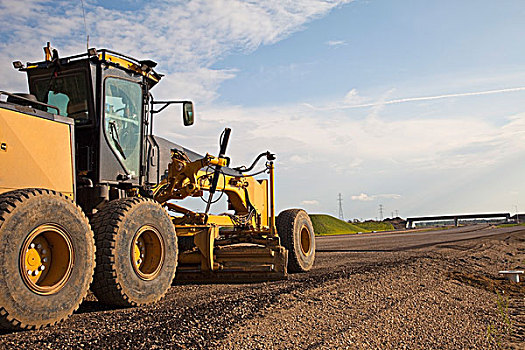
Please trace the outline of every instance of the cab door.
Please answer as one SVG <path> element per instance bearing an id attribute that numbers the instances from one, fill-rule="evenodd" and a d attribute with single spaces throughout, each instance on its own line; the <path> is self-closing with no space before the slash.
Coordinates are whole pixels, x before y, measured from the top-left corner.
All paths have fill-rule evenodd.
<path id="1" fill-rule="evenodd" d="M 142 137 L 143 119 L 143 96 L 140 82 L 113 76 L 109 76 L 104 79 L 104 108 L 102 125 L 104 140 L 112 152 L 101 152 L 101 179 L 108 181 L 129 181 L 134 184 L 139 184 L 141 172 Z"/>

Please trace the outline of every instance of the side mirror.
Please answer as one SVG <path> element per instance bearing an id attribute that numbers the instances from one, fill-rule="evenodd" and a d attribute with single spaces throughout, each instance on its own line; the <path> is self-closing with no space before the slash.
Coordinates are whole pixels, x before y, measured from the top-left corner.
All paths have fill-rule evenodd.
<path id="1" fill-rule="evenodd" d="M 183 105 L 183 120 L 184 126 L 188 126 L 193 125 L 194 121 L 194 116 L 193 103 L 191 102 L 184 102 Z"/>

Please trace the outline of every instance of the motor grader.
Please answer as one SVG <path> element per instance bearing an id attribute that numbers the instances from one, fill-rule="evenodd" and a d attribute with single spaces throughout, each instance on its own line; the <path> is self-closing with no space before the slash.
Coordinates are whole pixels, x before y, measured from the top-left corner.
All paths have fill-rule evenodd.
<path id="1" fill-rule="evenodd" d="M 283 279 L 290 272 L 308 271 L 313 265 L 315 254 L 314 231 L 308 215 L 301 209 L 286 209 L 276 217 L 274 213 L 274 154 L 262 152 L 251 166 L 231 168 L 226 153 L 231 129 L 225 129 L 221 137 L 218 156 L 202 155 L 153 134 L 155 115 L 174 104 L 179 104 L 185 127 L 194 124 L 194 109 L 192 101 L 156 101 L 150 91 L 163 77 L 154 70 L 156 63 L 150 60 L 140 60 L 109 50 L 89 49 L 86 53 L 62 58 L 49 44 L 44 48 L 45 60 L 34 63 L 12 62 L 15 68 L 27 74 L 29 94 L 0 92 L 5 97 L 0 100 L 0 328 L 33 329 L 56 323 L 68 317 L 77 309 L 90 288 L 100 303 L 122 306 L 143 305 L 157 301 L 164 296 L 175 278 L 221 282 Z M 205 202 L 205 209 L 198 212 L 183 205 L 183 199 L 200 196 Z M 222 215 L 211 215 L 211 206 L 224 194 L 229 209 Z"/>

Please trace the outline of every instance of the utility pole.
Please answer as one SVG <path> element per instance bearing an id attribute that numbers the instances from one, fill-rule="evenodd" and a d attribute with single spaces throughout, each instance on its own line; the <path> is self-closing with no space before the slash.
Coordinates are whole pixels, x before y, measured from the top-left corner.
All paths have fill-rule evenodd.
<path id="1" fill-rule="evenodd" d="M 518 207 L 519 206 L 515 205 L 516 215 L 516 223 L 519 224 L 519 218 Z"/>
<path id="2" fill-rule="evenodd" d="M 381 204 L 379 204 L 379 221 L 383 221 L 383 205 Z"/>
<path id="3" fill-rule="evenodd" d="M 398 210 L 395 210 L 395 213 L 396 217 L 399 217 Z"/>
<path id="4" fill-rule="evenodd" d="M 338 196 L 339 210 L 339 219 L 344 221 L 344 217 L 342 203 L 342 196 L 340 192 Z"/>

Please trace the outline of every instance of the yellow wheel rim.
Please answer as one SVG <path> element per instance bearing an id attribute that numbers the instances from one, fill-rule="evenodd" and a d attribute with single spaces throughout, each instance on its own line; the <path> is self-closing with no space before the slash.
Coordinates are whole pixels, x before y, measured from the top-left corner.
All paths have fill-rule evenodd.
<path id="1" fill-rule="evenodd" d="M 305 255 L 309 253 L 311 246 L 311 240 L 310 233 L 307 227 L 305 226 L 304 225 L 301 229 L 300 237 L 301 239 L 301 249 L 302 251 Z"/>
<path id="2" fill-rule="evenodd" d="M 159 275 L 164 259 L 164 242 L 158 230 L 149 225 L 145 225 L 138 230 L 133 240 L 131 248 L 131 260 L 133 268 L 139 277 L 144 280 L 152 280 Z"/>
<path id="3" fill-rule="evenodd" d="M 24 282 L 29 289 L 38 294 L 45 295 L 57 293 L 65 284 L 70 277 L 73 264 L 73 248 L 70 237 L 60 226 L 53 224 L 45 224 L 39 226 L 31 232 L 25 240 L 22 247 L 19 264 L 21 274 Z"/>

